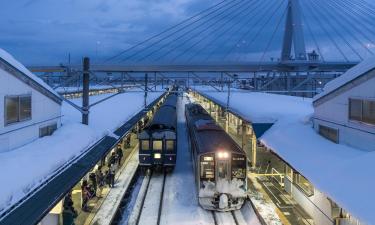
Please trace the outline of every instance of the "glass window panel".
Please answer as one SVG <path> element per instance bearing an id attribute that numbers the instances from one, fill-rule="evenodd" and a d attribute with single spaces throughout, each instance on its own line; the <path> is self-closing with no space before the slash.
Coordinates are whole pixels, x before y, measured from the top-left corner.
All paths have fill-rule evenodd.
<path id="1" fill-rule="evenodd" d="M 149 140 L 142 140 L 141 143 L 141 149 L 144 150 L 149 150 Z"/>
<path id="2" fill-rule="evenodd" d="M 174 141 L 172 140 L 167 140 L 166 143 L 166 149 L 169 150 L 174 150 Z"/>
<path id="3" fill-rule="evenodd" d="M 363 101 L 363 122 L 375 125 L 375 101 L 372 101 L 367 100 Z"/>
<path id="4" fill-rule="evenodd" d="M 354 120 L 361 121 L 362 119 L 362 101 L 358 99 L 349 99 L 349 119 Z"/>
<path id="5" fill-rule="evenodd" d="M 154 141 L 153 142 L 153 150 L 162 150 L 162 140 L 156 140 Z"/>
<path id="6" fill-rule="evenodd" d="M 31 96 L 22 96 L 20 97 L 19 98 L 19 105 L 20 103 L 19 110 L 19 120 L 22 121 L 31 119 Z"/>
<path id="7" fill-rule="evenodd" d="M 338 130 L 325 126 L 321 125 L 319 125 L 319 134 L 324 137 L 336 143 L 338 143 L 339 139 L 338 141 Z"/>
<path id="8" fill-rule="evenodd" d="M 5 100 L 5 113 L 6 111 L 5 119 L 6 124 L 9 124 L 14 123 L 19 121 L 19 98 L 17 97 L 6 97 Z"/>
<path id="9" fill-rule="evenodd" d="M 302 190 L 306 195 L 310 197 L 310 196 L 314 195 L 314 188 L 312 184 L 306 179 L 301 175 L 300 174 L 296 174 L 295 178 L 295 184 L 302 189 Z"/>

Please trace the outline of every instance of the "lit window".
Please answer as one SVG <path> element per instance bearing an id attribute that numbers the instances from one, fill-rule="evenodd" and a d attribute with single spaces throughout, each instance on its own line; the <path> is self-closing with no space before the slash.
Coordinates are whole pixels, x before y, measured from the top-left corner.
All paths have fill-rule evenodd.
<path id="1" fill-rule="evenodd" d="M 149 140 L 142 140 L 141 143 L 141 149 L 144 150 L 149 150 Z"/>
<path id="2" fill-rule="evenodd" d="M 162 140 L 154 140 L 153 143 L 153 150 L 162 150 Z"/>
<path id="3" fill-rule="evenodd" d="M 294 182 L 298 188 L 299 187 L 308 197 L 312 197 L 310 196 L 314 195 L 314 188 L 313 186 L 306 178 L 299 174 L 295 173 L 294 176 Z"/>
<path id="4" fill-rule="evenodd" d="M 338 130 L 336 129 L 331 128 L 326 126 L 320 125 L 319 126 L 319 134 L 324 137 L 333 142 L 337 143 L 339 142 L 338 135 Z"/>
<path id="5" fill-rule="evenodd" d="M 31 118 L 32 109 L 31 104 L 31 95 L 24 95 L 20 96 L 6 96 L 5 99 L 5 124 L 7 125 L 11 124 L 28 120 L 32 119 Z"/>
<path id="6" fill-rule="evenodd" d="M 174 150 L 174 141 L 172 140 L 167 140 L 166 143 L 166 149 L 169 150 Z"/>

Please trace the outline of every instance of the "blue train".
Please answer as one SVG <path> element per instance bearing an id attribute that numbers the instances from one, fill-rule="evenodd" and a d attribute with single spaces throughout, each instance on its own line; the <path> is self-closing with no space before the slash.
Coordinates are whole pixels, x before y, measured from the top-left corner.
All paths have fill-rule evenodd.
<path id="1" fill-rule="evenodd" d="M 174 168 L 176 163 L 177 151 L 177 116 L 176 111 L 177 95 L 173 93 L 166 98 L 165 102 L 161 105 L 159 109 L 155 114 L 152 120 L 138 136 L 139 142 L 139 162 L 140 166 L 149 167 L 165 167 Z"/>

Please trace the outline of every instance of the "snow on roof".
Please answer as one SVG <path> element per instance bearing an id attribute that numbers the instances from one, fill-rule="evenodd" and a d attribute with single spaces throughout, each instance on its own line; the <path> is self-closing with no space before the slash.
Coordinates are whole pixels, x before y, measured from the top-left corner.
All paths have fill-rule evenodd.
<path id="1" fill-rule="evenodd" d="M 362 75 L 363 75 L 371 70 L 375 69 L 375 57 L 370 57 L 357 65 L 348 70 L 348 71 L 339 77 L 327 83 L 323 89 L 323 92 L 315 96 L 313 100 L 316 101 L 321 98 L 329 94 L 337 89 L 353 80 Z"/>
<path id="2" fill-rule="evenodd" d="M 230 108 L 237 112 L 245 118 L 256 119 L 275 119 L 275 124 L 259 139 L 263 144 L 271 149 L 309 180 L 316 186 L 318 190 L 324 193 L 353 215 L 361 220 L 370 224 L 375 224 L 375 207 L 372 196 L 375 179 L 372 179 L 375 168 L 375 152 L 365 152 L 360 150 L 346 145 L 333 143 L 316 133 L 312 126 L 311 117 L 313 109 L 310 100 L 303 99 L 296 97 L 275 95 L 262 93 L 240 92 L 232 92 L 230 100 Z M 196 88 L 205 94 L 221 103 L 226 103 L 227 93 L 216 92 L 209 88 Z M 203 91 L 209 89 L 208 93 Z"/>
<path id="3" fill-rule="evenodd" d="M 312 100 L 308 98 L 304 98 L 282 95 L 272 94 L 257 92 L 251 92 L 231 89 L 229 108 L 249 121 L 253 123 L 273 123 L 280 119 L 285 117 L 300 118 L 302 119 L 307 116 L 313 114 Z M 208 87 L 198 87 L 200 86 L 194 88 L 211 97 L 212 99 L 225 106 L 227 101 L 228 92 L 218 92 Z"/>
<path id="4" fill-rule="evenodd" d="M 27 69 L 23 64 L 18 61 L 11 55 L 3 49 L 1 47 L 0 49 L 0 58 L 1 58 L 17 69 L 25 75 L 36 82 L 44 88 L 46 89 L 53 94 L 59 97 L 59 94 L 56 92 L 48 85 L 41 79 Z"/>
<path id="5" fill-rule="evenodd" d="M 5 209 L 14 204 L 42 182 L 52 173 L 70 160 L 79 155 L 91 145 L 106 135 L 111 135 L 113 131 L 126 122 L 143 109 L 144 99 L 143 93 L 139 92 L 125 92 L 99 104 L 90 109 L 89 120 L 89 126 L 80 124 L 81 118 L 81 114 L 70 105 L 64 102 L 62 106 L 63 117 L 62 120 L 62 127 L 57 130 L 53 135 L 44 137 L 22 147 L 6 152 L 0 154 L 0 171 L 11 171 L 8 173 L 0 173 L 0 179 L 2 183 L 8 185 L 1 185 L 0 190 L 0 212 Z M 149 92 L 147 103 L 149 104 L 154 100 L 160 96 L 163 92 Z M 90 102 L 95 102 L 109 96 L 109 94 L 104 95 L 90 96 Z M 83 100 L 81 99 L 74 99 L 73 101 L 78 104 Z"/>

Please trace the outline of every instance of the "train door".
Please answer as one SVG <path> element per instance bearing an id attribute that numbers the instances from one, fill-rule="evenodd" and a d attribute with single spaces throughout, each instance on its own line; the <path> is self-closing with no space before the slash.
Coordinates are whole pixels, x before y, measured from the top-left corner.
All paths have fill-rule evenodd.
<path id="1" fill-rule="evenodd" d="M 226 159 L 219 159 L 217 160 L 216 171 L 217 176 L 217 181 L 221 180 L 225 180 L 229 181 L 230 179 L 230 174 L 229 161 Z"/>
<path id="2" fill-rule="evenodd" d="M 162 165 L 163 163 L 162 150 L 163 152 L 163 141 L 164 140 L 160 139 L 153 140 L 153 146 L 152 144 L 153 150 L 153 157 L 154 165 Z"/>

